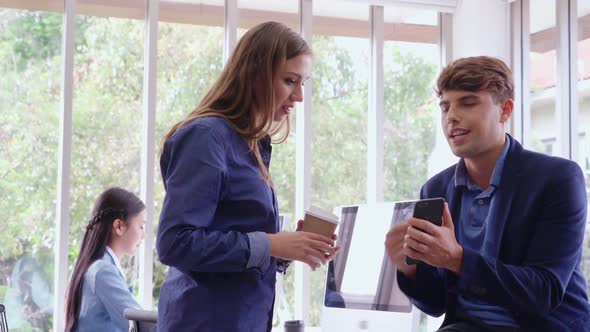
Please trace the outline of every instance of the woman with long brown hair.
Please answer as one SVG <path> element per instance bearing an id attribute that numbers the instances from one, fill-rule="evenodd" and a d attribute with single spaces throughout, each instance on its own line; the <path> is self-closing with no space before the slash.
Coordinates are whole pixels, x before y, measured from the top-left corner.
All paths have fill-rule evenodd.
<path id="1" fill-rule="evenodd" d="M 87 226 L 78 256 L 66 294 L 66 332 L 81 331 L 128 331 L 128 323 L 123 314 L 124 308 L 140 308 L 126 284 L 125 275 L 119 263 L 124 254 L 133 255 L 144 236 L 145 210 L 145 205 L 136 195 L 123 189 L 114 187 L 107 190 L 100 194 L 94 205 L 91 218 Z"/>
<path id="2" fill-rule="evenodd" d="M 158 331 L 204 331 L 208 332 L 269 331 L 271 326 L 276 272 L 282 270 L 282 260 L 296 260 L 304 262 L 314 269 L 331 258 L 337 251 L 331 238 L 304 232 L 279 232 L 277 200 L 269 171 L 272 135 L 284 133 L 279 142 L 284 140 L 289 131 L 289 115 L 295 103 L 303 100 L 302 87 L 311 72 L 311 49 L 299 35 L 281 23 L 267 22 L 253 27 L 242 37 L 217 80 L 193 112 L 173 127 L 162 141 L 160 165 L 166 193 L 158 226 L 157 247 L 160 260 L 170 267 L 160 293 L 158 309 Z"/>

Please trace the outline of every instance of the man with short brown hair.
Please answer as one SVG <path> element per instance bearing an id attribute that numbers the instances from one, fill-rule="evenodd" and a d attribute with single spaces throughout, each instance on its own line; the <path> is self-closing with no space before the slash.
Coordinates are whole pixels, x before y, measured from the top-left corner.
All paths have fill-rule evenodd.
<path id="1" fill-rule="evenodd" d="M 420 193 L 421 198 L 442 197 L 446 200 L 441 227 L 413 217 L 405 224 L 394 227 L 386 236 L 386 248 L 391 259 L 398 268 L 398 285 L 419 309 L 433 316 L 446 315 L 440 332 L 503 331 L 557 331 L 590 332 L 590 308 L 586 292 L 586 284 L 580 265 L 587 210 L 587 204 L 583 173 L 577 164 L 569 160 L 524 150 L 516 140 L 505 132 L 505 126 L 513 112 L 513 81 L 511 71 L 500 59 L 482 56 L 458 59 L 447 66 L 441 73 L 437 82 L 443 129 L 450 148 L 461 161 L 427 180 Z M 406 265 L 405 256 L 422 261 L 416 265 Z"/>

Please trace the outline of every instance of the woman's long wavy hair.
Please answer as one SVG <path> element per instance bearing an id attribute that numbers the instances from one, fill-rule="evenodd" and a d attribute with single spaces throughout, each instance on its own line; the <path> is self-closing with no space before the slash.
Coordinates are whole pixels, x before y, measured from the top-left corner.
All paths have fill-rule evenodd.
<path id="1" fill-rule="evenodd" d="M 71 332 L 76 329 L 77 321 L 81 303 L 81 296 L 84 276 L 91 264 L 101 257 L 105 253 L 106 247 L 111 237 L 113 220 L 119 219 L 126 223 L 145 209 L 145 205 L 135 194 L 120 188 L 114 187 L 106 190 L 96 199 L 92 212 L 92 217 L 87 226 L 66 294 L 66 332 Z"/>
<path id="2" fill-rule="evenodd" d="M 265 181 L 271 186 L 269 171 L 262 160 L 258 144 L 261 139 L 268 135 L 283 134 L 277 141 L 282 142 L 289 136 L 290 127 L 288 116 L 279 124 L 273 123 L 274 109 L 274 93 L 273 80 L 281 65 L 286 61 L 303 54 L 311 54 L 311 49 L 301 36 L 283 24 L 276 22 L 265 22 L 252 28 L 241 38 L 219 77 L 195 109 L 184 119 L 175 125 L 171 129 L 164 137 L 160 145 L 161 152 L 166 142 L 177 130 L 196 118 L 211 116 L 221 117 L 229 122 L 246 141 L 254 155 Z"/>

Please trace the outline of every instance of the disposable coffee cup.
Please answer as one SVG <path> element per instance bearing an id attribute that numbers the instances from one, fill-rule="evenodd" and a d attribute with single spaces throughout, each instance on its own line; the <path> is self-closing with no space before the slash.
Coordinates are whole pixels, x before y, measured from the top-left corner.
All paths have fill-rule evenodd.
<path id="1" fill-rule="evenodd" d="M 322 235 L 331 238 L 335 232 L 338 225 L 338 218 L 333 214 L 329 212 L 313 207 L 309 208 L 311 209 L 305 211 L 304 218 L 301 231 L 310 232 Z"/>
<path id="2" fill-rule="evenodd" d="M 290 321 L 285 321 L 284 326 L 285 330 L 283 331 L 288 332 L 304 332 L 304 321 L 302 320 L 288 320 Z"/>

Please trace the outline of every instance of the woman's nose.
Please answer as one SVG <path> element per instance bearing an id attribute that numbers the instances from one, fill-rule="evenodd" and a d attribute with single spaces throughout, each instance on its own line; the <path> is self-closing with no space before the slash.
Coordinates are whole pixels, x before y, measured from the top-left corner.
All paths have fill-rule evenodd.
<path id="1" fill-rule="evenodd" d="M 298 85 L 294 90 L 292 94 L 291 95 L 291 100 L 295 102 L 302 102 L 303 100 L 303 87 L 300 85 Z"/>

